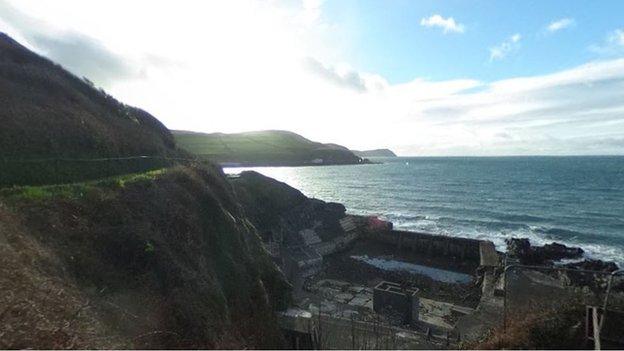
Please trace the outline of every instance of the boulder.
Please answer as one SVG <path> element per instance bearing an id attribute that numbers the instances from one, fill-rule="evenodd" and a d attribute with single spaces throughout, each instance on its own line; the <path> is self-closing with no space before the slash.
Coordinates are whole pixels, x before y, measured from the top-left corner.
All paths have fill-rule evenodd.
<path id="1" fill-rule="evenodd" d="M 586 259 L 580 262 L 570 263 L 563 266 L 569 268 L 586 270 L 597 271 L 612 272 L 618 269 L 618 265 L 611 261 L 606 261 L 590 259 Z"/>
<path id="2" fill-rule="evenodd" d="M 511 257 L 518 258 L 522 264 L 540 265 L 547 264 L 552 264 L 553 261 L 558 261 L 562 259 L 570 259 L 581 258 L 585 251 L 578 247 L 571 247 L 555 242 L 541 246 L 532 246 L 527 238 L 513 238 L 507 240 L 507 254 Z"/>
<path id="3" fill-rule="evenodd" d="M 545 245 L 541 247 L 534 247 L 535 251 L 537 251 L 544 259 L 553 260 L 559 260 L 567 258 L 571 259 L 576 258 L 581 258 L 584 252 L 581 248 L 577 247 L 568 247 L 562 244 L 554 242 L 553 243 Z"/>
<path id="4" fill-rule="evenodd" d="M 246 214 L 257 229 L 262 233 L 281 233 L 274 237 L 278 240 L 282 240 L 285 245 L 298 245 L 302 244 L 298 234 L 301 230 L 313 229 L 320 238 L 324 241 L 332 240 L 344 234 L 339 222 L 346 214 L 346 208 L 341 203 L 327 202 L 313 198 L 309 198 L 298 190 L 286 184 L 252 171 L 241 172 L 239 177 L 229 179 Z M 263 238 L 269 238 L 269 235 L 263 235 Z"/>
<path id="5" fill-rule="evenodd" d="M 507 254 L 512 257 L 515 257 L 521 259 L 530 255 L 531 249 L 531 245 L 528 238 L 512 238 L 506 240 L 507 248 Z"/>

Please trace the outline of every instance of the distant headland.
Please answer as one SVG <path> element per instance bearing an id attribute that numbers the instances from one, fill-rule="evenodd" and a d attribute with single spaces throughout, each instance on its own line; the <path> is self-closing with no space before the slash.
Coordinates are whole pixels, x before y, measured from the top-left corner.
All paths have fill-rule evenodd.
<path id="1" fill-rule="evenodd" d="M 360 151 L 356 150 L 352 150 L 353 153 L 358 156 L 363 157 L 397 157 L 397 156 L 392 150 L 388 149 L 375 149 L 371 150 L 364 150 Z"/>
<path id="2" fill-rule="evenodd" d="M 178 145 L 184 149 L 202 158 L 207 159 L 225 166 L 235 167 L 240 166 L 304 166 L 366 164 L 372 162 L 343 146 L 331 143 L 323 143 L 312 141 L 298 134 L 289 131 L 277 130 L 270 130 L 228 134 L 222 133 L 203 133 L 187 131 L 176 130 L 172 131 Z"/>

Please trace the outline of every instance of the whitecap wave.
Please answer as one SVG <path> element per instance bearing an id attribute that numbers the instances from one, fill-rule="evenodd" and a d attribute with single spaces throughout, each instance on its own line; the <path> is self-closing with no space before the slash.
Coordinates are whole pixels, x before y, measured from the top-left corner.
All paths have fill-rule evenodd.
<path id="1" fill-rule="evenodd" d="M 551 228 L 540 226 L 527 225 L 513 230 L 494 230 L 481 228 L 477 226 L 472 227 L 468 226 L 463 226 L 451 228 L 440 224 L 435 220 L 399 221 L 393 222 L 396 229 L 426 232 L 440 235 L 460 237 L 491 241 L 495 244 L 497 251 L 506 252 L 506 240 L 512 238 L 528 238 L 532 245 L 540 245 L 550 244 L 556 242 L 569 246 L 581 247 L 585 252 L 584 257 L 591 259 L 600 259 L 609 261 L 613 261 L 621 267 L 624 267 L 624 249 L 614 245 L 587 242 L 580 239 L 580 235 L 576 235 L 565 238 L 555 238 L 548 233 L 557 232 L 573 232 L 555 228 Z"/>

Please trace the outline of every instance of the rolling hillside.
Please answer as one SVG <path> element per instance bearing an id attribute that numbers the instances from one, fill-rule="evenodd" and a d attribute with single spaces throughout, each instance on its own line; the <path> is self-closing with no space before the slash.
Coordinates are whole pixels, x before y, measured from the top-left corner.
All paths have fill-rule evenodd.
<path id="1" fill-rule="evenodd" d="M 365 150 L 361 151 L 353 150 L 351 151 L 356 155 L 362 157 L 397 157 L 397 155 L 392 151 L 388 149 L 375 149 L 373 150 Z"/>
<path id="2" fill-rule="evenodd" d="M 79 78 L 66 71 L 60 66 L 32 52 L 4 34 L 0 33 L 0 105 L 4 108 L 0 109 L 0 158 L 37 157 L 63 156 L 72 157 L 150 155 L 166 155 L 174 153 L 175 145 L 172 135 L 166 127 L 150 114 L 140 109 L 123 104 L 101 90 L 96 89 L 88 80 Z"/>
<path id="3" fill-rule="evenodd" d="M 178 149 L 169 130 L 147 112 L 125 105 L 46 59 L 34 54 L 4 34 L 0 36 L 0 349 L 178 349 L 218 349 L 279 348 L 284 346 L 284 340 L 274 317 L 274 310 L 286 308 L 290 298 L 290 285 L 262 246 L 259 235 L 243 211 L 235 192 L 220 168 L 207 162 L 178 165 L 156 161 L 173 156 L 191 157 Z M 153 158 L 131 158 L 139 155 Z"/>
<path id="4" fill-rule="evenodd" d="M 203 158 L 224 164 L 247 166 L 289 166 L 331 164 L 353 164 L 366 163 L 367 161 L 355 155 L 345 147 L 334 144 L 323 144 L 309 140 L 293 132 L 274 130 L 231 134 L 217 133 L 210 134 L 182 131 L 172 131 L 179 146 Z"/>
<path id="5" fill-rule="evenodd" d="M 118 162 L 111 164 L 90 165 L 83 161 L 72 161 L 68 160 L 136 156 L 151 156 L 164 157 L 181 155 L 170 132 L 159 120 L 143 110 L 123 104 L 101 90 L 96 89 L 87 79 L 80 79 L 49 60 L 34 53 L 4 34 L 0 33 L 0 116 L 0 167 L 5 171 L 0 177 L 0 185 L 23 184 L 40 184 L 89 179 L 94 176 L 111 175 L 156 168 L 164 164 L 160 160 L 145 160 Z"/>

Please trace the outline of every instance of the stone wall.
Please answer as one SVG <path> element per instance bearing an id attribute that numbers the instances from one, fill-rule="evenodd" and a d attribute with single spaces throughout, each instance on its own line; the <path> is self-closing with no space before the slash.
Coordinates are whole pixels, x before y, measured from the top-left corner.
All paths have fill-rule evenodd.
<path id="1" fill-rule="evenodd" d="M 438 256 L 455 257 L 460 259 L 474 261 L 478 266 L 480 259 L 480 253 L 479 248 L 481 240 L 446 236 L 415 232 L 392 230 L 388 231 L 368 231 L 363 233 L 363 237 L 372 240 L 389 244 L 396 245 L 398 249 L 405 249 L 430 256 Z"/>

